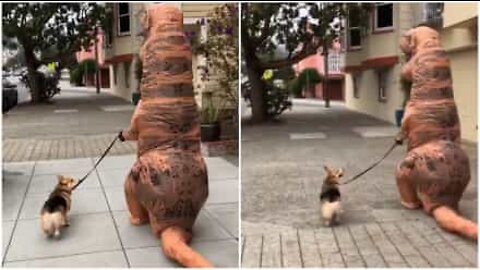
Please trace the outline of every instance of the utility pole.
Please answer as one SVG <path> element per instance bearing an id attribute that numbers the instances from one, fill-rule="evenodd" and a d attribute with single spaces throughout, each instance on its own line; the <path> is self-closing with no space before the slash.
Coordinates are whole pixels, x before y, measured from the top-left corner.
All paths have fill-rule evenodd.
<path id="1" fill-rule="evenodd" d="M 95 76 L 96 94 L 100 94 L 100 75 L 98 51 L 98 38 L 97 40 L 98 32 L 98 25 L 95 25 L 94 38 L 94 46 L 95 60 L 96 66 L 95 64 L 96 69 Z"/>

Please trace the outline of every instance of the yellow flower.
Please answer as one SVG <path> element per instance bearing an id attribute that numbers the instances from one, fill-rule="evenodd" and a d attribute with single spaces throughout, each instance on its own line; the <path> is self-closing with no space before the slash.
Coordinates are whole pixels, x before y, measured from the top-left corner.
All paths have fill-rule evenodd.
<path id="1" fill-rule="evenodd" d="M 262 79 L 265 80 L 269 80 L 273 78 L 273 70 L 269 69 L 267 70 L 265 70 L 262 76 Z"/>

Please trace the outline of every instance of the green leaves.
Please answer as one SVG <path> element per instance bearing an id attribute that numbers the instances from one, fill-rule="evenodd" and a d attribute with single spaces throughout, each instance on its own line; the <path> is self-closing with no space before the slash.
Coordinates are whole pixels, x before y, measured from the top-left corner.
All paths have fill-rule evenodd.
<path id="1" fill-rule="evenodd" d="M 202 19 L 196 23 L 201 27 L 206 27 L 207 37 L 203 39 L 200 34 L 189 33 L 188 37 L 192 38 L 192 48 L 196 54 L 200 54 L 206 57 L 206 64 L 197 67 L 201 75 L 202 81 L 208 81 L 213 77 L 216 83 L 214 89 L 211 89 L 215 97 L 219 98 L 234 106 L 238 105 L 238 36 L 238 4 L 230 3 L 216 7 L 214 11 L 208 15 L 208 20 Z"/>
<path id="2" fill-rule="evenodd" d="M 284 46 L 288 52 L 288 57 L 282 61 L 267 61 L 269 62 L 276 63 L 278 68 L 295 63 L 309 55 L 316 53 L 317 49 L 325 43 L 330 44 L 336 38 L 344 35 L 344 23 L 348 14 L 355 14 L 356 22 L 361 25 L 368 25 L 368 17 L 370 13 L 371 4 L 341 3 L 311 3 L 242 3 L 242 45 L 244 50 L 249 50 L 254 51 L 255 55 L 271 54 L 281 46 Z M 273 68 L 274 64 L 263 63 L 265 68 Z"/>
<path id="3" fill-rule="evenodd" d="M 12 38 L 16 38 L 20 44 L 28 50 L 35 52 L 39 52 L 55 46 L 60 58 L 67 54 L 72 54 L 80 49 L 81 46 L 88 47 L 93 44 L 95 27 L 104 23 L 111 14 L 102 6 L 92 3 L 4 3 L 2 13 L 3 32 L 5 37 Z"/>

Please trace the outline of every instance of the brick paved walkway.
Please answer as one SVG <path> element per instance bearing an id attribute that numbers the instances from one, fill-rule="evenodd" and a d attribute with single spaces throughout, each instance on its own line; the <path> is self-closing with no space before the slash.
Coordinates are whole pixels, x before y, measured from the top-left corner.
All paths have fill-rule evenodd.
<path id="1" fill-rule="evenodd" d="M 105 90 L 98 96 L 93 88 L 64 88 L 59 96 L 55 96 L 52 103 L 38 105 L 22 104 L 3 116 L 3 162 L 29 161 L 94 157 L 101 154 L 120 130 L 128 127 L 134 108 L 130 103 L 112 95 Z M 109 155 L 135 154 L 136 147 L 134 142 L 117 143 L 112 149 Z"/>
<path id="2" fill-rule="evenodd" d="M 79 137 L 59 138 L 31 139 L 3 139 L 3 162 L 29 161 L 78 158 L 89 157 L 93 157 L 101 155 L 111 142 L 116 134 L 111 134 L 83 136 Z M 121 155 L 135 153 L 136 149 L 136 142 L 126 142 L 122 143 L 116 143 L 108 155 Z"/>
<path id="3" fill-rule="evenodd" d="M 278 122 L 254 126 L 242 125 L 242 266 L 249 267 L 469 267 L 477 265 L 477 244 L 441 230 L 436 225 L 433 219 L 420 210 L 407 210 L 401 207 L 394 177 L 395 167 L 405 154 L 405 147 L 397 148 L 377 167 L 355 182 L 341 187 L 344 212 L 340 226 L 332 228 L 324 227 L 320 217 L 319 193 L 324 176 L 323 165 L 345 168 L 346 178 L 358 173 L 383 155 L 392 142 L 398 129 L 390 124 L 347 110 L 340 104 L 332 103 L 332 108 L 326 109 L 314 104 L 294 104 L 293 110 L 285 113 Z M 477 145 L 472 143 L 462 145 L 470 158 L 472 179 L 460 203 L 460 210 L 467 218 L 477 221 Z"/>
<path id="4" fill-rule="evenodd" d="M 477 263 L 477 245 L 472 242 L 465 241 L 438 228 L 434 221 L 430 220 L 407 220 L 392 222 L 384 222 L 349 225 L 344 225 L 332 228 L 322 227 L 315 229 L 300 229 L 291 227 L 275 228 L 274 224 L 257 225 L 242 221 L 242 267 L 375 267 L 394 267 L 398 268 L 413 267 L 417 268 L 430 267 L 475 267 Z"/>

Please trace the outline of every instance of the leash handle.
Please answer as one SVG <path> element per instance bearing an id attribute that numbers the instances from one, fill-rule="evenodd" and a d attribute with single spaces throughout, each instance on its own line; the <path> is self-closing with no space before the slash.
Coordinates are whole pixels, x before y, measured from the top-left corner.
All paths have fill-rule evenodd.
<path id="1" fill-rule="evenodd" d="M 81 178 L 78 182 L 72 189 L 73 190 L 77 188 L 81 183 L 85 181 L 92 172 L 96 169 L 99 164 L 105 157 L 114 145 L 116 141 L 117 141 L 119 137 L 117 135 L 115 138 L 110 144 L 101 156 L 94 165 L 94 166 L 85 176 Z"/>
<path id="2" fill-rule="evenodd" d="M 383 156 L 381 159 L 371 165 L 366 169 L 360 173 L 356 175 L 350 179 L 344 182 L 339 184 L 340 185 L 345 185 L 349 183 L 354 181 L 359 178 L 372 169 L 385 159 L 394 149 L 398 144 L 396 141 L 394 143 Z"/>

